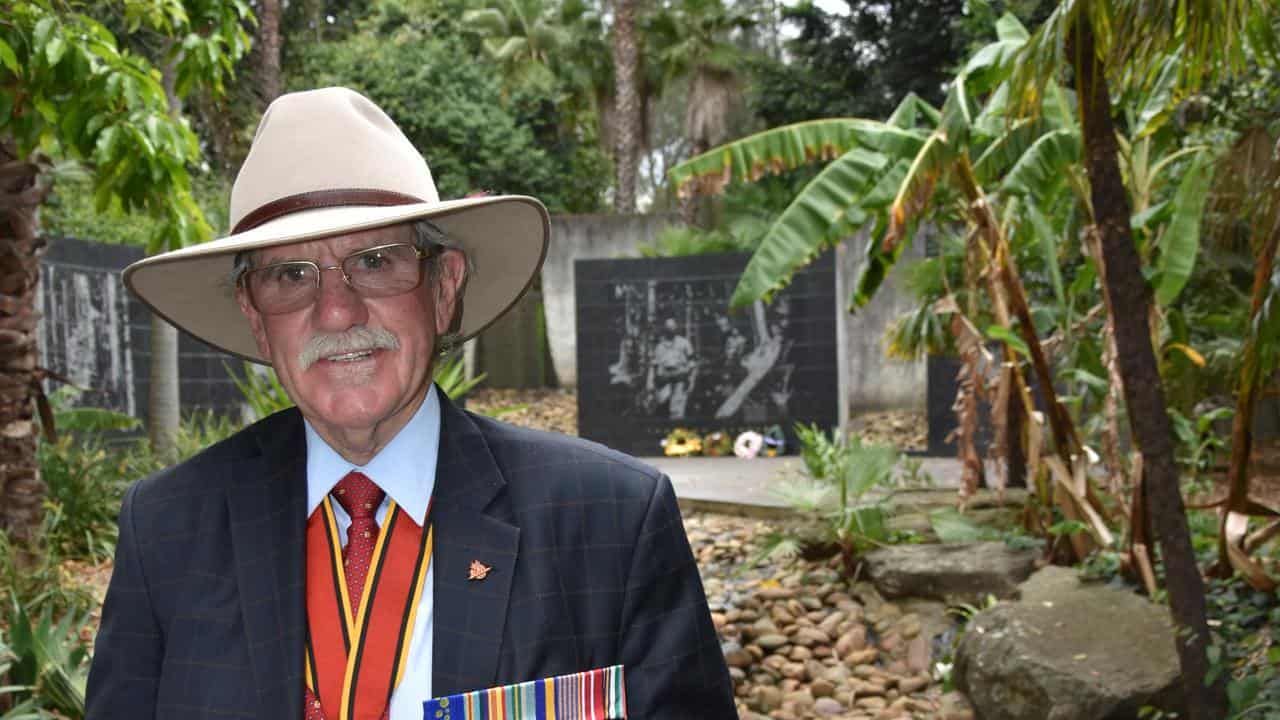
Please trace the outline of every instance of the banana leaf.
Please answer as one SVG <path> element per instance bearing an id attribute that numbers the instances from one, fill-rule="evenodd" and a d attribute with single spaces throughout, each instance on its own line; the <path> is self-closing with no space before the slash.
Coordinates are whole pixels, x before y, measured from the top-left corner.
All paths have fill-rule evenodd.
<path id="1" fill-rule="evenodd" d="M 837 233 L 855 230 L 846 219 L 858 206 L 860 198 L 871 189 L 890 163 L 884 155 L 856 148 L 836 159 L 807 184 L 773 224 L 749 262 L 733 294 L 730 306 L 739 307 L 765 297 L 786 285 L 795 271 L 809 262 L 823 250 L 840 239 Z"/>
<path id="2" fill-rule="evenodd" d="M 1074 130 L 1064 128 L 1048 132 L 1035 141 L 1010 169 L 1001 185 L 1002 191 L 1013 195 L 1042 194 L 1055 185 L 1065 176 L 1067 167 L 1080 162 L 1082 149 L 1080 135 Z"/>
<path id="3" fill-rule="evenodd" d="M 692 158 L 673 167 L 668 175 L 682 197 L 694 194 L 717 194 L 728 184 L 736 182 L 753 182 L 767 174 L 781 174 L 811 163 L 835 160 L 857 146 L 890 155 L 913 155 L 924 140 L 924 133 L 879 122 L 854 118 L 837 118 L 803 122 L 764 131 L 724 145 Z"/>
<path id="4" fill-rule="evenodd" d="M 1159 239 L 1160 254 L 1157 264 L 1157 278 L 1155 282 L 1155 294 L 1157 302 L 1163 307 L 1173 302 L 1187 283 L 1194 268 L 1200 247 L 1200 227 L 1204 209 L 1213 175 L 1213 165 L 1205 160 L 1205 153 L 1199 153 L 1184 175 L 1174 196 L 1172 218 Z"/>

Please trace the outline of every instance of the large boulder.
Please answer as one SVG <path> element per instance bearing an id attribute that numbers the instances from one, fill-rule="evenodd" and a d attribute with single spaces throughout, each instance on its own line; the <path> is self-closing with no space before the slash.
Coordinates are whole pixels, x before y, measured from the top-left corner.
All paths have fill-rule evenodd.
<path id="1" fill-rule="evenodd" d="M 1027 579 L 1034 569 L 1036 554 L 1035 550 L 1015 550 L 999 542 L 944 545 L 933 544 L 892 546 L 872 551 L 864 556 L 864 567 L 868 577 L 885 597 L 931 598 L 950 603 L 978 603 L 989 594 L 1001 598 L 1016 597 L 1018 584 Z"/>
<path id="2" fill-rule="evenodd" d="M 1176 712 L 1181 701 L 1178 689 L 1179 670 L 1174 631 L 1167 610 L 1131 592 L 1094 585 L 1081 585 L 1072 570 L 1048 566 L 1023 585 L 1021 602 L 1003 603 L 974 615 L 959 643 L 953 674 L 957 687 L 967 694 L 981 720 L 1134 720 L 1145 704 Z"/>

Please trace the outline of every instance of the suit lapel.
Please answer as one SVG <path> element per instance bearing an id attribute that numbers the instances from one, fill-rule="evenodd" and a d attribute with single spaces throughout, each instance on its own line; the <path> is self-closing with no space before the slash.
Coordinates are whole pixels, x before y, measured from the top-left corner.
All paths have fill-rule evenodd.
<path id="1" fill-rule="evenodd" d="M 433 696 L 439 696 L 492 686 L 496 679 L 512 581 L 516 568 L 519 528 L 512 524 L 505 489 L 505 482 L 486 441 L 473 420 L 455 406 L 441 393 L 441 431 L 432 514 L 435 537 L 434 557 Z M 482 579 L 469 579 L 473 561 L 491 568 Z"/>
<path id="2" fill-rule="evenodd" d="M 259 700 L 259 718 L 302 718 L 303 686 L 303 643 L 306 629 L 304 571 L 306 507 L 306 452 L 301 417 L 294 409 L 256 426 L 262 456 L 245 460 L 232 469 L 238 479 L 235 489 L 228 495 L 237 577 L 249 652 Z"/>

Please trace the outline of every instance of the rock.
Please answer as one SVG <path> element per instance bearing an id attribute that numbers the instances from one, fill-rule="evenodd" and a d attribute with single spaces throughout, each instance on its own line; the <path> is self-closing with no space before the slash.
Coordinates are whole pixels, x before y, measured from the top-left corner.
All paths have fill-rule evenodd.
<path id="1" fill-rule="evenodd" d="M 859 651 L 853 652 L 842 658 L 845 664 L 851 668 L 867 665 L 874 662 L 880 654 L 876 648 L 872 647 Z"/>
<path id="2" fill-rule="evenodd" d="M 867 575 L 880 593 L 887 597 L 931 598 L 951 602 L 979 603 L 988 593 L 1002 598 L 1015 597 L 1018 584 L 1027 578 L 1034 568 L 1036 554 L 1034 550 L 1013 550 L 999 542 L 947 545 L 906 545 L 881 548 L 866 554 L 864 560 Z"/>
<path id="3" fill-rule="evenodd" d="M 820 677 L 814 680 L 810 683 L 810 689 L 813 695 L 817 698 L 824 698 L 833 696 L 835 692 L 836 686 L 828 680 Z"/>
<path id="4" fill-rule="evenodd" d="M 929 685 L 930 679 L 928 675 L 919 675 L 912 677 L 900 678 L 898 682 L 898 689 L 902 694 L 907 695 L 918 692 Z"/>
<path id="5" fill-rule="evenodd" d="M 778 633 L 778 629 L 772 618 L 760 618 L 750 625 L 745 634 L 751 638 L 757 638 L 764 635 Z"/>
<path id="6" fill-rule="evenodd" d="M 939 700 L 939 707 L 938 720 L 974 720 L 975 714 L 971 704 L 963 694 L 954 691 L 944 694 Z"/>
<path id="7" fill-rule="evenodd" d="M 836 636 L 838 628 L 847 616 L 845 612 L 836 610 L 818 623 L 818 629 L 830 636 Z"/>
<path id="8" fill-rule="evenodd" d="M 865 626 L 858 624 L 842 635 L 838 638 L 835 647 L 836 653 L 841 657 L 845 657 L 851 653 L 865 649 L 867 645 L 867 631 Z"/>
<path id="9" fill-rule="evenodd" d="M 789 643 L 788 637 L 775 633 L 771 633 L 762 636 L 756 639 L 756 643 L 762 648 L 769 651 L 775 650 Z"/>
<path id="10" fill-rule="evenodd" d="M 812 647 L 816 645 L 825 645 L 831 642 L 830 637 L 825 633 L 817 628 L 805 627 L 799 627 L 792 636 L 792 640 L 795 644 L 807 647 Z"/>
<path id="11" fill-rule="evenodd" d="M 726 664 L 731 668 L 746 668 L 751 666 L 756 661 L 752 654 L 743 648 L 737 642 L 727 642 L 722 645 L 722 651 L 725 657 Z"/>
<path id="12" fill-rule="evenodd" d="M 907 666 L 911 671 L 919 673 L 928 671 L 931 666 L 931 645 L 923 635 L 918 635 L 907 644 L 905 661 Z"/>
<path id="13" fill-rule="evenodd" d="M 1048 568 L 1027 588 L 1024 601 L 1001 604 L 976 614 L 959 643 L 953 675 L 958 688 L 967 694 L 976 714 L 986 720 L 1093 720 L 1116 717 L 1135 717 L 1139 708 L 1147 704 L 1177 712 L 1179 665 L 1168 611 L 1132 593 L 1099 586 L 1079 586 L 1070 570 Z"/>
<path id="14" fill-rule="evenodd" d="M 796 662 L 787 662 L 781 667 L 781 672 L 784 677 L 798 679 L 803 679 L 806 675 L 806 670 L 804 664 Z"/>
<path id="15" fill-rule="evenodd" d="M 758 590 L 756 594 L 759 599 L 766 600 L 775 600 L 792 598 L 795 594 L 794 590 L 781 587 L 765 587 Z"/>
<path id="16" fill-rule="evenodd" d="M 872 696 L 860 697 L 855 700 L 855 705 L 861 708 L 874 711 L 878 711 L 886 707 L 889 702 L 882 697 Z"/>
<path id="17" fill-rule="evenodd" d="M 846 684 L 851 677 L 850 671 L 844 665 L 835 665 L 824 670 L 819 676 L 837 686 Z"/>
<path id="18" fill-rule="evenodd" d="M 753 696 L 753 703 L 756 709 L 767 713 L 781 706 L 782 700 L 782 693 L 778 688 L 770 686 L 758 686 L 754 689 Z"/>
<path id="19" fill-rule="evenodd" d="M 819 697 L 815 702 L 813 708 L 816 713 L 824 716 L 837 715 L 844 712 L 845 708 L 840 702 L 830 697 Z"/>
<path id="20" fill-rule="evenodd" d="M 815 700 L 808 688 L 798 690 L 789 692 L 784 694 L 783 699 L 784 704 L 789 703 L 798 708 L 807 709 L 813 707 Z"/>

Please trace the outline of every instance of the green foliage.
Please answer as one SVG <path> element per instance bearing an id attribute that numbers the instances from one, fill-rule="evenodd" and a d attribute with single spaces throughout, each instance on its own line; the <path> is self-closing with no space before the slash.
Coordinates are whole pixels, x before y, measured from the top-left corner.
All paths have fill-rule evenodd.
<path id="1" fill-rule="evenodd" d="M 465 359 L 461 354 L 457 354 L 441 362 L 438 362 L 433 371 L 433 378 L 447 397 L 455 401 L 461 399 L 484 380 L 487 374 L 482 373 L 472 378 L 466 377 Z"/>
<path id="2" fill-rule="evenodd" d="M 1185 478 L 1193 481 L 1214 468 L 1222 452 L 1229 452 L 1229 437 L 1221 434 L 1215 425 L 1229 421 L 1236 413 L 1233 407 L 1219 407 L 1196 415 L 1193 420 L 1175 408 L 1169 408 L 1169 414 L 1176 438 L 1175 457 Z"/>
<path id="3" fill-rule="evenodd" d="M 583 139 L 564 133 L 558 114 L 557 97 L 527 87 L 519 94 L 508 98 L 491 68 L 471 57 L 462 43 L 410 27 L 390 38 L 363 32 L 339 42 L 311 44 L 300 51 L 302 70 L 295 86 L 347 85 L 361 91 L 383 107 L 428 160 L 442 198 L 459 197 L 473 191 L 531 194 L 542 199 L 553 212 L 586 212 L 599 208 L 603 198 L 603 163 L 593 146 L 594 137 Z"/>
<path id="4" fill-rule="evenodd" d="M 224 367 L 232 378 L 249 408 L 249 421 L 261 419 L 280 411 L 295 406 L 272 368 L 245 361 L 242 365 L 243 374 L 237 374 L 224 363 Z"/>
<path id="5" fill-rule="evenodd" d="M 761 57 L 751 61 L 750 103 L 755 114 L 770 127 L 824 117 L 886 117 L 904 95 L 914 93 L 935 104 L 941 102 L 944 87 L 976 33 L 990 33 L 989 26 L 965 27 L 965 0 L 892 0 L 884 3 L 855 0 L 848 3 L 848 13 L 831 13 L 814 4 L 804 3 L 784 8 L 782 20 L 794 30 L 794 36 L 785 43 L 787 60 Z"/>
<path id="6" fill-rule="evenodd" d="M 43 720 L 42 716 L 35 708 L 35 701 L 29 697 L 19 703 L 18 698 L 19 692 L 28 696 L 31 688 L 27 686 L 13 684 L 0 686 L 0 708 L 8 708 L 0 716 L 0 720 Z M 4 631 L 0 628 L 0 681 L 7 682 L 10 670 L 18 659 L 4 638 Z"/>
<path id="7" fill-rule="evenodd" d="M 929 512 L 928 518 L 931 528 L 940 541 L 945 544 L 959 544 L 999 540 L 1003 534 L 997 529 L 978 524 L 970 517 L 963 514 L 956 509 L 948 507 Z"/>
<path id="8" fill-rule="evenodd" d="M 82 558 L 95 563 L 110 559 L 114 553 L 116 534 L 116 515 L 126 486 L 133 478 L 128 477 L 130 459 L 117 451 L 109 451 L 96 437 L 63 435 L 56 443 L 40 443 L 37 453 L 42 477 L 49 489 L 46 500 L 47 532 L 44 539 L 49 550 L 67 558 Z"/>
<path id="9" fill-rule="evenodd" d="M 730 232 L 719 230 L 704 230 L 695 227 L 681 226 L 667 226 L 662 229 L 653 244 L 640 244 L 638 250 L 642 257 L 677 257 L 725 253 L 748 252 L 754 249 L 749 240 L 740 239 Z"/>
<path id="10" fill-rule="evenodd" d="M 13 593 L 20 605 L 31 612 L 47 607 L 59 614 L 69 612 L 86 612 L 97 603 L 76 577 L 71 576 L 64 568 L 65 557 L 58 552 L 56 547 L 38 542 L 33 551 L 23 552 L 10 541 L 7 534 L 0 532 L 0 586 Z M 38 537 L 49 537 L 57 534 L 60 517 L 52 513 L 45 513 Z"/>
<path id="11" fill-rule="evenodd" d="M 89 669 L 89 648 L 81 636 L 81 630 L 88 625 L 88 615 L 67 614 L 55 623 L 51 609 L 46 607 L 38 616 L 32 614 L 18 602 L 16 597 L 10 596 L 11 605 L 6 618 L 10 636 L 8 649 L 13 660 L 8 673 L 9 682 L 26 689 L 17 691 L 14 697 L 30 707 L 56 713 L 55 717 L 84 718 L 85 692 Z"/>
<path id="12" fill-rule="evenodd" d="M 1208 580 L 1206 592 L 1207 611 L 1215 643 L 1209 648 L 1210 675 L 1227 674 L 1227 690 L 1232 720 L 1249 718 L 1271 720 L 1280 716 L 1280 592 L 1266 593 L 1252 589 L 1240 578 Z"/>
<path id="13" fill-rule="evenodd" d="M 65 176 L 57 173 L 52 191 L 42 210 L 41 221 L 46 234 L 53 237 L 67 237 L 110 244 L 120 244 L 146 247 L 151 238 L 162 231 L 160 221 L 145 215 L 98 211 L 94 204 L 91 180 L 81 172 Z M 211 224 L 215 235 L 225 234 L 228 215 L 229 189 L 225 181 L 212 175 L 203 175 L 193 178 L 192 190 L 195 201 Z"/>
<path id="14" fill-rule="evenodd" d="M 774 494 L 800 513 L 802 521 L 793 525 L 788 532 L 775 534 L 766 539 L 758 558 L 786 558 L 809 552 L 821 553 L 827 547 L 840 551 L 847 572 L 853 573 L 857 556 L 869 549 L 887 544 L 893 539 L 886 523 L 890 504 L 895 487 L 895 469 L 901 457 L 892 447 L 864 443 L 856 435 L 847 439 L 827 434 L 814 424 L 806 426 L 797 424 L 796 431 L 801 443 L 801 457 L 805 466 L 805 475 L 775 484 Z"/>
<path id="15" fill-rule="evenodd" d="M 95 210 L 139 212 L 160 220 L 147 245 L 150 251 L 184 246 L 208 239 L 212 233 L 193 197 L 187 167 L 200 161 L 199 141 L 186 123 L 173 118 L 159 74 L 149 60 L 119 45 L 116 38 L 101 22 L 70 7 L 39 0 L 23 0 L 6 8 L 6 22 L 0 25 L 0 134 L 13 140 L 20 159 L 37 158 L 40 154 L 87 163 L 92 169 Z M 169 39 L 176 77 L 176 90 L 180 97 L 200 81 L 217 91 L 235 59 L 247 49 L 247 35 L 240 24 L 248 18 L 248 7 L 241 2 L 184 4 L 176 0 L 127 3 L 123 22 L 128 32 L 150 32 Z"/>

